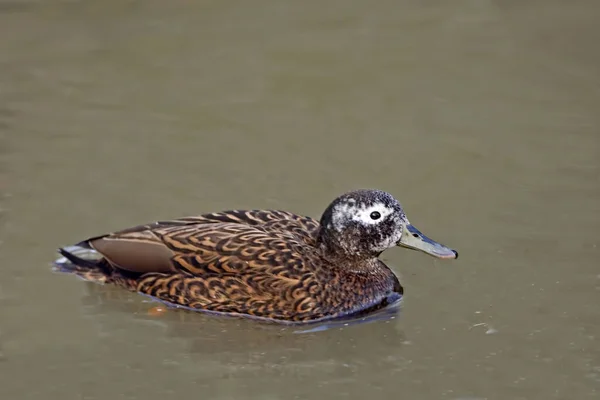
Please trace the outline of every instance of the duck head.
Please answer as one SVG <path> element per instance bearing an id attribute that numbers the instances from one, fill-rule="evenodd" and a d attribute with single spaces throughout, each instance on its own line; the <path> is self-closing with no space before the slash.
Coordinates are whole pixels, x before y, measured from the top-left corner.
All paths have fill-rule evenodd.
<path id="1" fill-rule="evenodd" d="M 350 258 L 369 258 L 376 257 L 385 250 L 396 246 L 400 246 L 421 251 L 434 257 L 444 259 L 455 259 L 459 257 L 457 252 L 427 237 L 409 222 L 400 203 L 391 194 L 378 190 L 357 190 L 342 195 L 334 200 L 323 213 L 320 222 L 319 242 L 329 254 L 335 254 Z"/>

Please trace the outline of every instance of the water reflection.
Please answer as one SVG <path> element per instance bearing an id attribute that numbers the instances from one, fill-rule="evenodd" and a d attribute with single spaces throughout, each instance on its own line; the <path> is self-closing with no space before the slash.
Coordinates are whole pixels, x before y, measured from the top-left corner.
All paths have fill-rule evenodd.
<path id="1" fill-rule="evenodd" d="M 165 335 L 171 338 L 185 340 L 190 353 L 204 356 L 225 353 L 232 355 L 248 355 L 249 349 L 256 354 L 262 354 L 283 352 L 287 354 L 293 348 L 294 360 L 303 362 L 325 360 L 339 356 L 339 348 L 331 343 L 353 343 L 344 354 L 346 362 L 358 361 L 364 357 L 364 348 L 369 348 L 375 358 L 385 358 L 389 353 L 390 346 L 396 348 L 407 342 L 405 335 L 396 322 L 399 303 L 364 318 L 353 320 L 324 323 L 316 325 L 285 326 L 246 319 L 214 316 L 182 309 L 168 309 L 162 316 L 150 312 L 153 307 L 162 303 L 113 287 L 84 282 L 86 290 L 82 300 L 84 313 L 99 323 L 103 331 L 112 332 L 110 325 L 115 313 L 126 314 L 126 317 L 144 324 L 148 323 L 161 326 Z"/>

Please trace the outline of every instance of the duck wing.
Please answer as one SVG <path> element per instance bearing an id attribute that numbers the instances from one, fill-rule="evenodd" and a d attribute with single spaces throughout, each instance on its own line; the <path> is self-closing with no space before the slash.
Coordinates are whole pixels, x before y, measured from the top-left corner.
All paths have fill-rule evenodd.
<path id="1" fill-rule="evenodd" d="M 98 237 L 81 242 L 97 251 L 115 268 L 137 273 L 182 273 L 195 276 L 218 275 L 238 275 L 264 273 L 288 279 L 295 279 L 305 267 L 304 262 L 315 253 L 313 248 L 294 232 L 283 229 L 293 225 L 288 222 L 275 221 L 261 225 L 249 225 L 229 222 L 193 223 L 189 221 L 175 220 L 144 225 Z"/>
<path id="2" fill-rule="evenodd" d="M 117 231 L 108 235 L 104 235 L 89 239 L 91 240 L 104 237 L 131 234 L 131 237 L 138 237 L 139 240 L 148 240 L 153 241 L 152 235 L 148 235 L 149 231 L 158 229 L 192 225 L 209 224 L 229 223 L 253 226 L 260 226 L 270 231 L 292 232 L 298 239 L 309 245 L 314 246 L 316 239 L 316 235 L 320 225 L 318 221 L 310 217 L 302 216 L 285 211 L 277 210 L 230 210 L 227 211 L 205 214 L 197 216 L 190 216 L 177 219 L 159 221 L 141 225 Z"/>

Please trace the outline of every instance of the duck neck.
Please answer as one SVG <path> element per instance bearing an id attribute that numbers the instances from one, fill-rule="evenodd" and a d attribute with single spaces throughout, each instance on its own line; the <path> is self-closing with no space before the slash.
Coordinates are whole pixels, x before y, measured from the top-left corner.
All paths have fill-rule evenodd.
<path id="1" fill-rule="evenodd" d="M 317 240 L 317 245 L 323 257 L 335 265 L 345 265 L 355 272 L 371 272 L 378 269 L 380 261 L 377 258 L 379 254 L 374 254 L 366 252 L 357 245 L 343 241 L 340 241 L 323 231 L 320 231 Z"/>

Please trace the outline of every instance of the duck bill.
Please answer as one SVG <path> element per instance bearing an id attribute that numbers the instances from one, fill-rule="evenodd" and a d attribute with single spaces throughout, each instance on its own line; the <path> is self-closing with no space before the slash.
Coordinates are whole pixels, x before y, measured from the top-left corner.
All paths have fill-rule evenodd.
<path id="1" fill-rule="evenodd" d="M 420 232 L 417 228 L 410 224 L 406 224 L 404 228 L 401 239 L 397 244 L 399 246 L 421 251 L 434 257 L 444 259 L 454 259 L 458 258 L 458 253 L 454 250 L 447 247 L 429 238 Z"/>

